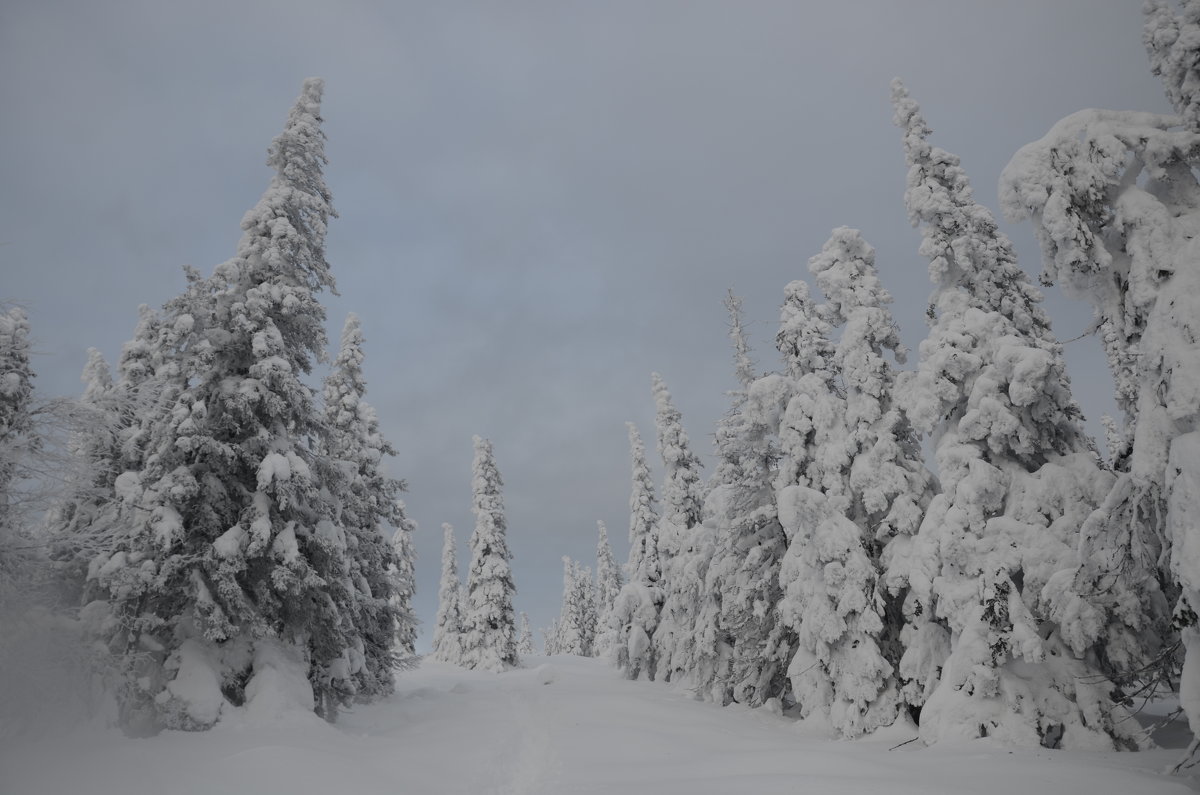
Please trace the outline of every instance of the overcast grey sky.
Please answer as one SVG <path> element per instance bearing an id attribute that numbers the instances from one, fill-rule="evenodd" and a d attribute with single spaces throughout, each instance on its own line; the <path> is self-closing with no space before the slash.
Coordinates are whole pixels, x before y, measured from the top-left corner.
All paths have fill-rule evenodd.
<path id="1" fill-rule="evenodd" d="M 857 3 L 612 0 L 601 2 L 338 2 L 3 0 L 0 17 L 0 299 L 27 306 L 36 338 L 38 383 L 44 395 L 76 394 L 89 345 L 115 360 L 143 302 L 156 307 L 182 289 L 184 263 L 208 271 L 234 254 L 241 219 L 268 183 L 265 154 L 306 76 L 326 78 L 327 181 L 341 216 L 331 227 L 327 250 L 342 296 L 327 298 L 332 341 L 349 310 L 363 316 L 369 396 L 399 454 L 391 469 L 409 482 L 408 511 L 418 523 L 418 601 L 425 646 L 435 611 L 442 521 L 456 525 L 465 568 L 472 434 L 491 437 L 503 478 L 520 608 L 542 627 L 557 613 L 563 553 L 592 562 L 597 518 L 607 521 L 619 559 L 627 553 L 629 462 L 624 421 L 636 421 L 653 453 L 652 370 L 665 376 L 696 449 L 711 463 L 711 434 L 734 382 L 721 300 L 728 287 L 744 296 L 758 362 L 776 367 L 773 339 L 784 284 L 807 274 L 807 262 L 838 224 L 859 227 L 873 245 L 907 343 L 916 348 L 930 286 L 902 201 L 906 168 L 888 97 L 891 77 L 903 76 L 934 130 L 934 143 L 961 156 L 981 200 L 994 208 L 998 174 L 1015 150 L 1079 108 L 1167 109 L 1141 48 L 1139 0 L 861 0 Z M 1079 398 L 1090 416 L 1109 409 L 1111 387 L 1094 339 L 1067 346 Z M 1087 326 L 1087 310 L 1050 292 L 1047 297 L 1060 339 L 1075 337 Z M 1006 227 L 1032 273 L 1041 267 L 1029 227 Z"/>

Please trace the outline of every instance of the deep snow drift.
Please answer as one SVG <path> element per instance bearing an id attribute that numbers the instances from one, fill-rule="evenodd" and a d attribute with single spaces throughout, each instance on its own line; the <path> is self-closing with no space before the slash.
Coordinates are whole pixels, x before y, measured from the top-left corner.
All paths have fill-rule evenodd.
<path id="1" fill-rule="evenodd" d="M 0 747 L 0 793 L 7 795 L 125 795 L 270 793 L 375 795 L 403 793 L 654 793 L 660 795 L 743 792 L 835 795 L 883 792 L 893 795 L 987 793 L 1118 795 L 1190 792 L 1197 781 L 1159 774 L 1178 756 L 1178 748 L 1126 754 L 1010 749 L 988 740 L 926 748 L 914 743 L 888 750 L 916 735 L 912 727 L 894 727 L 858 741 L 834 741 L 812 727 L 767 712 L 698 702 L 661 684 L 626 681 L 599 660 L 565 657 L 531 657 L 525 668 L 501 674 L 464 670 L 433 662 L 399 676 L 399 692 L 389 700 L 344 714 L 335 727 L 303 712 L 276 715 L 273 722 L 232 717 L 203 733 L 166 732 L 152 739 L 128 739 L 115 730 L 78 730 L 64 739 L 12 742 Z"/>

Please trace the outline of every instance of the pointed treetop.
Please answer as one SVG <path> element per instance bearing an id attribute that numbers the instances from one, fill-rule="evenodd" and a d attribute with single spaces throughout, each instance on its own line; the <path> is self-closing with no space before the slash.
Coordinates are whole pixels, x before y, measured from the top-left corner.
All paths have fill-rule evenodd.
<path id="1" fill-rule="evenodd" d="M 744 390 L 756 379 L 755 365 L 751 357 L 749 344 L 745 332 L 743 317 L 742 301 L 730 288 L 724 302 L 730 316 L 730 336 L 734 350 L 735 373 L 739 383 Z"/>
<path id="2" fill-rule="evenodd" d="M 347 315 L 342 331 L 339 354 L 334 363 L 334 367 L 342 371 L 356 383 L 362 384 L 361 369 L 364 356 L 362 348 L 365 340 L 362 331 L 360 317 L 352 312 Z"/>
<path id="3" fill-rule="evenodd" d="M 85 385 L 83 400 L 89 403 L 94 403 L 109 391 L 112 386 L 111 372 L 108 363 L 102 353 L 97 349 L 93 347 L 88 349 L 88 360 L 81 375 L 81 380 Z"/>
<path id="4" fill-rule="evenodd" d="M 969 303 L 986 311 L 996 311 L 1012 322 L 1017 330 L 1037 337 L 1050 338 L 1048 317 L 1040 306 L 1042 296 L 1029 282 L 1027 275 L 1019 265 L 1010 240 L 999 229 L 990 210 L 975 200 L 968 178 L 957 157 L 925 141 L 930 132 L 916 102 L 912 100 L 902 82 L 897 79 L 892 84 L 892 98 L 895 109 L 894 121 L 904 132 L 904 149 L 909 168 L 905 201 L 912 224 L 922 232 L 921 254 L 930 259 L 929 276 L 941 292 L 958 288 L 965 289 Z"/>
<path id="5" fill-rule="evenodd" d="M 820 316 L 810 296 L 810 289 L 807 283 L 796 279 L 785 287 L 785 302 L 781 310 L 781 326 L 776 338 L 777 348 L 783 356 L 790 375 L 796 379 L 810 373 L 815 373 L 829 379 L 833 378 L 829 368 L 829 360 L 833 353 L 833 347 L 829 339 L 830 327 Z"/>
<path id="6" fill-rule="evenodd" d="M 663 500 L 669 519 L 681 528 L 690 528 L 700 523 L 702 500 L 699 472 L 702 467 L 699 458 L 691 452 L 689 440 L 682 424 L 682 415 L 673 404 L 667 385 L 658 373 L 652 373 L 652 385 L 657 408 L 656 425 L 658 440 L 658 449 L 664 464 Z"/>

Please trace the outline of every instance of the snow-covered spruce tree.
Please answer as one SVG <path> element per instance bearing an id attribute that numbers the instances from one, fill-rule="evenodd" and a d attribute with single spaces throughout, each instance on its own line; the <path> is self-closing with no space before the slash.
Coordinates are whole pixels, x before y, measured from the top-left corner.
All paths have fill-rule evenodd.
<path id="1" fill-rule="evenodd" d="M 918 529 L 933 488 L 933 479 L 922 463 L 919 445 L 908 419 L 894 401 L 896 373 L 884 354 L 885 349 L 901 364 L 906 354 L 888 306 L 892 299 L 878 279 L 874 251 L 856 230 L 843 227 L 836 229 L 821 251 L 808 265 L 827 301 L 818 310 L 829 326 L 842 329 L 832 357 L 844 396 L 844 444 L 848 456 L 843 473 L 847 483 L 845 515 L 857 528 L 852 538 L 850 526 L 837 519 L 817 526 L 809 552 L 819 573 L 820 595 L 840 620 L 824 630 L 820 657 L 829 680 L 829 712 L 834 728 L 844 736 L 856 736 L 892 722 L 900 705 L 897 673 L 903 649 L 901 640 L 903 589 L 889 594 L 880 582 L 885 561 L 908 546 Z"/>
<path id="2" fill-rule="evenodd" d="M 543 640 L 543 651 L 546 656 L 551 656 L 560 653 L 557 647 L 558 629 L 558 620 L 552 619 L 550 625 L 540 630 Z"/>
<path id="3" fill-rule="evenodd" d="M 662 571 L 659 557 L 657 531 L 659 518 L 655 508 L 654 490 L 644 445 L 635 425 L 627 422 L 631 450 L 632 478 L 630 502 L 629 558 L 625 568 L 628 579 L 619 592 L 609 622 L 617 637 L 611 653 L 614 664 L 630 679 L 646 678 L 652 681 L 656 676 L 657 658 L 651 639 L 658 625 L 663 602 Z"/>
<path id="4" fill-rule="evenodd" d="M 563 654 L 584 655 L 583 631 L 581 625 L 582 612 L 581 607 L 577 602 L 576 568 L 569 556 L 563 556 L 563 588 L 559 616 L 555 627 L 557 632 L 554 643 L 555 653 Z"/>
<path id="5" fill-rule="evenodd" d="M 697 622 L 697 683 L 702 694 L 723 705 L 735 701 L 755 707 L 782 695 L 786 687 L 784 648 L 775 607 L 780 598 L 779 567 L 787 543 L 778 521 L 772 484 L 778 453 L 778 440 L 780 377 L 777 373 L 757 378 L 742 320 L 741 303 L 731 292 L 726 300 L 738 388 L 731 393 L 732 405 L 716 430 L 716 448 L 719 462 L 704 504 L 705 522 L 712 524 L 713 555 L 707 571 L 702 607 Z"/>
<path id="6" fill-rule="evenodd" d="M 532 656 L 535 652 L 533 641 L 533 635 L 528 616 L 523 610 L 520 614 L 520 621 L 517 645 L 518 657 Z"/>
<path id="7" fill-rule="evenodd" d="M 46 518 L 47 533 L 50 539 L 50 555 L 62 602 L 76 608 L 83 602 L 89 562 L 104 546 L 110 538 L 114 483 L 121 466 L 120 445 L 121 408 L 109 365 L 99 350 L 91 347 L 81 378 L 85 385 L 83 393 L 73 406 L 74 426 L 68 444 L 75 462 L 62 489 L 62 493 Z"/>
<path id="8" fill-rule="evenodd" d="M 616 600 L 623 583 L 620 569 L 615 560 L 604 522 L 598 521 L 596 588 L 594 599 L 596 616 L 596 637 L 593 649 L 593 656 L 609 658 L 617 641 L 617 632 L 611 621 Z"/>
<path id="9" fill-rule="evenodd" d="M 454 528 L 449 523 L 443 523 L 444 538 L 441 575 L 439 590 L 439 599 L 432 642 L 432 652 L 435 660 L 459 665 L 461 659 L 463 623 L 462 607 L 462 590 L 457 571 L 457 558 Z"/>
<path id="10" fill-rule="evenodd" d="M 30 359 L 30 327 L 26 313 L 20 307 L 15 307 L 0 313 L 0 607 L 8 605 L 33 559 L 19 517 L 17 486 L 24 466 L 28 465 L 28 457 L 38 449 L 40 441 L 35 428 L 33 408 L 33 371 Z"/>
<path id="11" fill-rule="evenodd" d="M 122 698 L 124 723 L 135 732 L 162 727 L 201 729 L 213 725 L 226 704 L 236 705 L 284 678 L 307 675 L 312 695 L 291 688 L 289 696 L 329 717 L 355 694 L 350 661 L 360 640 L 353 622 L 356 607 L 342 529 L 336 526 L 336 504 L 323 484 L 340 479 L 340 473 L 315 453 L 322 425 L 304 376 L 325 350 L 324 313 L 316 293 L 335 284 L 323 252 L 326 224 L 334 214 L 322 174 L 325 158 L 319 106 L 323 82 L 307 80 L 282 133 L 271 145 L 267 161 L 276 173 L 259 203 L 246 215 L 236 257 L 218 267 L 210 280 L 191 279 L 185 303 L 175 305 L 168 323 L 167 380 L 145 442 L 145 466 L 117 477 L 116 490 L 125 512 L 123 538 L 93 561 L 90 574 L 107 593 L 113 630 L 106 635 L 111 649 L 137 662 Z"/>
<path id="12" fill-rule="evenodd" d="M 387 572 L 392 583 L 391 605 L 396 616 L 393 635 L 395 668 L 413 668 L 420 662 L 416 650 L 417 627 L 419 622 L 411 605 L 417 589 L 415 573 L 416 553 L 413 537 L 416 527 L 415 521 L 408 520 L 405 524 L 396 528 L 390 540 L 396 565 Z M 406 514 L 406 507 L 403 501 L 398 501 L 400 511 Z"/>
<path id="13" fill-rule="evenodd" d="M 563 594 L 559 618 L 557 622 L 556 653 L 583 656 L 592 656 L 596 630 L 595 589 L 590 570 L 585 568 L 578 562 L 564 556 Z"/>
<path id="14" fill-rule="evenodd" d="M 364 344 L 360 318 L 351 312 L 344 323 L 339 352 L 324 383 L 324 452 L 343 475 L 336 493 L 340 508 L 335 520 L 344 535 L 339 541 L 347 549 L 348 576 L 353 593 L 354 646 L 347 661 L 359 700 L 389 694 L 394 690 L 393 668 L 400 659 L 410 660 L 415 652 L 416 619 L 411 606 L 413 592 L 412 525 L 399 498 L 404 482 L 387 476 L 381 469 L 384 456 L 396 454 L 394 448 L 382 437 L 376 412 L 365 400 L 366 384 L 363 376 Z M 394 534 L 394 544 L 387 536 Z"/>
<path id="15" fill-rule="evenodd" d="M 880 598 L 876 573 L 858 529 L 849 519 L 849 451 L 845 421 L 845 401 L 836 383 L 833 344 L 829 341 L 830 328 L 813 303 L 806 282 L 794 281 L 787 286 L 777 341 L 790 380 L 780 431 L 780 463 L 776 481 L 779 520 L 789 542 L 779 570 L 783 597 L 778 606 L 780 621 L 796 634 L 795 650 L 787 669 L 793 696 L 803 716 L 823 715 L 849 736 L 890 721 L 895 713 L 894 690 L 889 697 L 885 684 L 891 671 L 877 649 Z"/>
<path id="16" fill-rule="evenodd" d="M 929 128 L 899 80 L 892 85 L 895 120 L 902 130 L 909 171 L 905 205 L 922 234 L 921 253 L 929 258 L 933 284 L 930 336 L 921 344 L 918 370 L 902 382 L 903 406 L 918 431 L 933 435 L 943 493 L 933 498 L 914 543 L 891 559 L 892 586 L 910 588 L 907 612 L 913 625 L 900 673 L 927 696 L 920 717 L 921 736 L 927 743 L 954 736 L 993 736 L 1017 744 L 1077 747 L 1136 746 L 1136 725 L 1112 698 L 1113 685 L 1097 675 L 1096 658 L 1102 651 L 1078 624 L 1098 617 L 1073 586 L 1080 527 L 1112 482 L 1082 431 L 1061 352 L 1039 298 L 989 211 L 975 200 L 958 158 L 927 143 Z"/>
<path id="17" fill-rule="evenodd" d="M 710 532 L 701 524 L 703 493 L 699 459 L 690 449 L 690 443 L 682 425 L 682 416 L 673 404 L 666 384 L 658 373 L 652 373 L 653 394 L 656 402 L 656 426 L 658 449 L 664 465 L 663 510 L 658 529 L 658 547 L 663 573 L 664 602 L 653 640 L 658 661 L 657 675 L 665 681 L 678 681 L 695 670 L 696 645 L 695 628 L 706 567 L 711 554 Z"/>
<path id="18" fill-rule="evenodd" d="M 574 584 L 575 592 L 573 601 L 577 606 L 582 650 L 580 655 L 590 657 L 595 655 L 595 642 L 597 631 L 596 588 L 595 582 L 591 569 L 576 561 L 574 565 Z"/>
<path id="19" fill-rule="evenodd" d="M 1001 199 L 1008 218 L 1032 220 L 1043 254 L 1043 282 L 1060 284 L 1067 293 L 1093 304 L 1096 330 L 1107 355 L 1125 427 L 1109 432 L 1117 480 L 1104 501 L 1083 526 L 1076 586 L 1101 613 L 1081 610 L 1070 643 L 1097 645 L 1104 672 L 1117 679 L 1152 671 L 1155 678 L 1174 679 L 1174 629 L 1181 628 L 1185 653 L 1180 691 L 1190 724 L 1200 737 L 1200 634 L 1195 627 L 1200 588 L 1198 453 L 1200 446 L 1200 345 L 1196 343 L 1195 319 L 1200 313 L 1200 268 L 1196 267 L 1200 190 L 1194 171 L 1200 162 L 1200 4 L 1188 0 L 1176 15 L 1164 2 L 1148 2 L 1144 38 L 1154 72 L 1160 76 L 1178 116 L 1129 111 L 1083 110 L 1062 119 L 1041 139 L 1018 150 L 1001 176 Z"/>
<path id="20" fill-rule="evenodd" d="M 477 520 L 470 542 L 471 554 L 463 612 L 462 663 L 463 667 L 502 671 L 518 665 L 515 619 L 512 602 L 516 591 L 509 562 L 511 558 L 506 539 L 506 524 L 501 488 L 503 484 L 495 463 L 491 443 L 477 436 L 474 440 L 475 454 L 473 466 L 473 499 L 472 510 Z"/>

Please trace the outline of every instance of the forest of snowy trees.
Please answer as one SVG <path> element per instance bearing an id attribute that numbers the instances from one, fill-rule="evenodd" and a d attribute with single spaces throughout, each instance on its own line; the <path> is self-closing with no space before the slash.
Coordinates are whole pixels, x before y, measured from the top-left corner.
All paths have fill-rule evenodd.
<path id="1" fill-rule="evenodd" d="M 981 737 L 1046 748 L 1139 749 L 1152 741 L 1130 715 L 1139 696 L 1174 691 L 1194 731 L 1200 728 L 1200 242 L 1200 0 L 1148 4 L 1143 41 L 1177 115 L 1108 110 L 1077 111 L 1015 154 L 1001 177 L 1005 215 L 1032 223 L 1043 253 L 1042 280 L 1092 304 L 1122 418 L 1106 418 L 1103 445 L 1088 436 L 1043 299 L 954 155 L 938 147 L 918 104 L 898 80 L 891 96 L 909 183 L 902 199 L 929 265 L 928 333 L 910 367 L 871 246 L 853 227 L 838 227 L 808 263 L 810 278 L 783 285 L 774 369 L 755 362 L 738 298 L 727 297 L 736 387 L 714 435 L 716 470 L 706 478 L 663 376 L 650 377 L 662 481 L 655 485 L 640 430 L 628 425 L 632 472 L 628 563 L 616 564 L 605 524 L 598 523 L 595 564 L 564 558 L 559 618 L 542 632 L 545 653 L 605 657 L 628 678 L 664 681 L 721 705 L 736 703 L 820 722 L 845 739 L 911 720 L 925 743 Z M 320 293 L 336 289 L 325 251 L 326 226 L 336 215 L 323 176 L 322 81 L 307 80 L 267 158 L 275 176 L 243 221 L 237 253 L 207 276 L 188 268 L 186 290 L 157 310 L 144 308 L 114 370 L 92 350 L 79 399 L 47 401 L 36 394 L 28 319 L 19 307 L 0 313 L 0 619 L 10 666 L 28 634 L 62 635 L 63 660 L 112 697 L 128 734 L 208 729 L 232 710 L 300 693 L 305 707 L 332 722 L 343 708 L 390 695 L 397 675 L 417 664 L 413 525 L 383 459 L 395 452 L 366 398 L 362 321 L 349 315 L 335 356 L 328 351 Z M 454 529 L 446 524 L 431 658 L 473 669 L 504 672 L 535 651 L 528 616 L 517 613 L 501 476 L 490 441 L 474 437 L 469 571 L 460 580 Z"/>
<path id="2" fill-rule="evenodd" d="M 736 297 L 728 298 L 737 389 L 715 435 L 717 468 L 706 484 L 663 379 L 652 377 L 663 478 L 657 498 L 639 434 L 630 427 L 633 475 L 627 581 L 614 593 L 566 560 L 562 614 L 545 639 L 547 652 L 606 655 L 629 677 L 666 680 L 714 702 L 762 706 L 824 721 L 848 739 L 904 719 L 916 722 L 923 741 L 988 736 L 1019 744 L 1054 747 L 1137 749 L 1151 741 L 1129 714 L 1140 696 L 1175 689 L 1193 729 L 1200 728 L 1200 434 L 1200 305 L 1195 243 L 1200 203 L 1200 3 L 1187 2 L 1178 13 L 1162 3 L 1149 3 L 1143 40 L 1178 116 L 1090 109 L 1071 115 L 1013 157 L 1001 180 L 1003 209 L 1013 220 L 1032 219 L 1044 254 L 1043 284 L 1058 284 L 1096 308 L 1093 330 L 1108 356 L 1122 419 L 1107 418 L 1104 451 L 1086 434 L 1050 317 L 989 210 L 977 201 L 957 157 L 931 143 L 931 129 L 901 82 L 893 83 L 893 107 L 909 172 L 904 201 L 933 281 L 927 335 L 910 370 L 870 246 L 855 229 L 839 227 L 809 264 L 812 281 L 786 285 L 778 333 L 779 370 L 760 372 L 751 357 Z M 600 648 L 588 644 L 597 634 L 612 638 Z"/>

